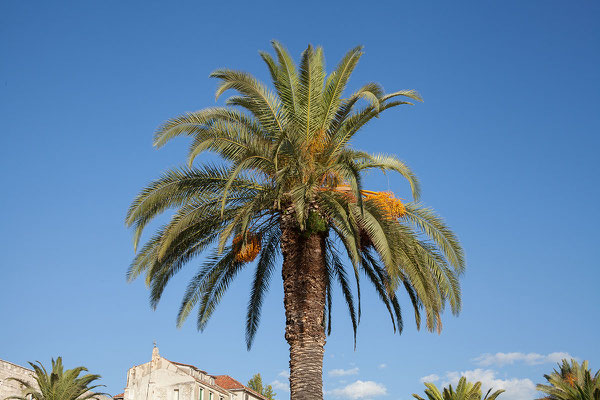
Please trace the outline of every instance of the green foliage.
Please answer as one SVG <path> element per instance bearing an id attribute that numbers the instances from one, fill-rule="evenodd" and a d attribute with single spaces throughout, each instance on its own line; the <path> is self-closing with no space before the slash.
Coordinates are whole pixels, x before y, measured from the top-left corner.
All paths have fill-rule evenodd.
<path id="1" fill-rule="evenodd" d="M 260 53 L 271 75 L 273 90 L 245 72 L 226 69 L 217 70 L 211 76 L 219 80 L 216 98 L 231 90 L 237 93 L 225 100 L 225 106 L 208 108 L 173 118 L 159 127 L 154 138 L 154 145 L 159 148 L 175 137 L 188 136 L 191 141 L 186 167 L 171 170 L 142 190 L 130 206 L 125 223 L 134 228 L 134 247 L 138 246 L 143 230 L 154 218 L 169 210 L 174 210 L 173 216 L 138 251 L 128 271 L 128 281 L 143 275 L 150 290 L 150 305 L 156 307 L 168 282 L 183 266 L 202 253 L 210 252 L 187 287 L 177 318 L 179 327 L 196 307 L 197 329 L 202 330 L 237 273 L 251 264 L 255 268 L 246 321 L 246 340 L 249 349 L 260 321 L 261 306 L 280 255 L 280 219 L 284 212 L 292 212 L 302 234 L 324 234 L 327 238 L 325 259 L 328 277 L 326 315 L 331 315 L 331 292 L 337 284 L 342 291 L 355 332 L 360 319 L 360 278 L 363 274 L 374 286 L 378 295 L 390 314 L 393 329 L 401 333 L 403 324 L 397 293 L 402 289 L 407 293 L 414 309 L 416 325 L 420 327 L 423 311 L 427 329 L 441 331 L 441 315 L 447 302 L 455 315 L 461 310 L 459 278 L 465 267 L 463 251 L 455 235 L 433 211 L 419 203 L 420 187 L 417 177 L 406 164 L 393 156 L 367 153 L 353 149 L 350 145 L 353 138 L 363 127 L 389 109 L 422 100 L 416 91 L 406 90 L 385 94 L 380 85 L 370 82 L 343 98 L 349 79 L 363 53 L 361 46 L 350 50 L 331 73 L 326 73 L 322 49 L 309 46 L 302 54 L 297 67 L 281 43 L 273 42 L 274 54 Z M 363 175 L 372 169 L 399 173 L 409 182 L 414 203 L 406 203 L 407 214 L 399 219 L 391 219 L 376 201 L 362 199 Z M 261 238 L 260 252 L 253 264 L 236 261 L 236 256 L 250 235 Z M 197 157 L 206 152 L 214 153 L 223 161 L 219 164 L 196 164 Z M 357 283 L 356 298 L 351 289 L 349 271 Z M 340 193 L 339 185 L 349 185 L 349 193 Z"/>
<path id="2" fill-rule="evenodd" d="M 38 385 L 33 385 L 29 382 L 14 378 L 8 378 L 18 382 L 25 387 L 22 396 L 8 397 L 6 399 L 13 399 L 24 400 L 28 399 L 39 400 L 77 400 L 100 399 L 100 396 L 107 394 L 93 391 L 95 389 L 104 385 L 90 385 L 95 381 L 100 379 L 100 375 L 88 374 L 81 376 L 81 373 L 88 370 L 84 367 L 77 367 L 73 369 L 64 370 L 62 358 L 59 356 L 56 360 L 52 359 L 52 369 L 49 374 L 42 364 L 38 360 L 37 364 L 29 363 L 34 371 L 34 379 Z"/>
<path id="3" fill-rule="evenodd" d="M 260 394 L 261 394 L 270 400 L 275 400 L 276 393 L 273 390 L 272 386 L 270 385 L 263 386 L 261 374 L 257 373 L 248 381 L 247 386 L 255 391 Z"/>
<path id="4" fill-rule="evenodd" d="M 323 232 L 327 231 L 327 224 L 326 219 L 322 216 L 315 210 L 309 210 L 308 216 L 306 225 L 305 236 L 309 236 L 314 233 Z"/>
<path id="5" fill-rule="evenodd" d="M 481 382 L 472 383 L 467 381 L 465 377 L 461 377 L 455 391 L 450 384 L 448 388 L 444 388 L 442 393 L 433 383 L 425 383 L 426 388 L 425 393 L 428 399 L 429 400 L 482 400 Z M 492 393 L 490 388 L 483 399 L 484 400 L 495 400 L 505 390 L 498 390 Z M 414 393 L 412 396 L 419 400 L 426 400 Z"/>
<path id="6" fill-rule="evenodd" d="M 558 365 L 559 369 L 548 375 L 543 375 L 547 381 L 548 385 L 540 384 L 537 385 L 537 390 L 543 392 L 546 396 L 541 399 L 546 400 L 600 400 L 600 369 L 592 377 L 592 373 L 588 366 L 588 361 L 584 361 L 581 365 L 574 359 L 569 361 L 564 359 Z"/>
<path id="7" fill-rule="evenodd" d="M 274 392 L 272 387 L 271 385 L 267 385 L 263 391 L 263 393 L 262 393 L 267 399 L 271 400 L 275 400 L 276 393 Z"/>
<path id="8" fill-rule="evenodd" d="M 262 394 L 263 389 L 262 378 L 260 374 L 261 373 L 257 373 L 248 381 L 247 386 L 257 392 L 261 394 Z"/>

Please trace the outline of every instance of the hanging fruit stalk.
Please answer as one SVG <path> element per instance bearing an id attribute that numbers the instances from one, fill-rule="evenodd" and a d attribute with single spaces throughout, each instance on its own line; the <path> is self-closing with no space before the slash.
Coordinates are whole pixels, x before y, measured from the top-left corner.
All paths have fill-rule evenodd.
<path id="1" fill-rule="evenodd" d="M 316 132 L 315 133 L 311 142 L 309 146 L 308 147 L 309 152 L 314 155 L 315 154 L 321 153 L 325 148 L 327 143 L 327 135 L 325 131 L 324 130 L 320 130 Z"/>
<path id="2" fill-rule="evenodd" d="M 374 201 L 378 206 L 384 210 L 387 216 L 393 219 L 397 219 L 406 215 L 406 209 L 401 199 L 396 198 L 393 192 L 385 191 L 378 192 L 367 190 L 361 190 L 361 194 L 365 197 L 365 199 Z M 339 185 L 334 190 L 353 197 L 351 187 L 347 185 Z"/>
<path id="3" fill-rule="evenodd" d="M 260 252 L 261 248 L 261 243 L 260 236 L 252 233 L 248 233 L 246 243 L 241 245 L 241 247 L 237 254 L 236 253 L 235 260 L 238 262 L 250 262 L 254 260 Z M 239 246 L 242 241 L 242 235 L 237 235 L 233 241 L 233 246 Z"/>
<path id="4" fill-rule="evenodd" d="M 396 198 L 393 192 L 386 191 L 378 192 L 371 191 L 365 190 L 360 191 L 367 200 L 372 200 L 378 204 L 386 213 L 390 218 L 396 219 L 402 217 L 406 214 L 406 209 L 404 205 L 400 199 Z"/>

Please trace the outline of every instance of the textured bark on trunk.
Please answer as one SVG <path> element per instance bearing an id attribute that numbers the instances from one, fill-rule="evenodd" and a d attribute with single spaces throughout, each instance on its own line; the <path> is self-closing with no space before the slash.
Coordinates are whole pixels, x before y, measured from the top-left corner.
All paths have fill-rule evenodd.
<path id="1" fill-rule="evenodd" d="M 325 300 L 326 274 L 324 257 L 325 233 L 314 233 L 307 237 L 299 230 L 294 216 L 290 212 L 282 216 L 281 225 L 282 230 L 281 245 L 283 260 L 282 273 L 284 289 L 284 302 L 286 318 L 286 326 L 285 337 L 290 347 L 290 380 L 291 400 L 323 400 L 322 379 L 322 370 L 325 339 L 325 332 L 323 323 Z"/>

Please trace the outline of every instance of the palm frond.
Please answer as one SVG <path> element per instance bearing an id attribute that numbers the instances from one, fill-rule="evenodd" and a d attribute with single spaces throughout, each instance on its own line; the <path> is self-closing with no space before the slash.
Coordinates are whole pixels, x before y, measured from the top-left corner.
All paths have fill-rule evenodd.
<path id="1" fill-rule="evenodd" d="M 464 253 L 457 237 L 446 225 L 442 219 L 436 215 L 432 209 L 423 206 L 420 204 L 407 203 L 406 206 L 406 218 L 410 221 L 425 234 L 435 242 L 456 272 L 460 274 L 464 272 L 465 264 Z"/>
<path id="2" fill-rule="evenodd" d="M 212 73 L 210 76 L 221 80 L 216 92 L 215 97 L 218 99 L 222 93 L 230 89 L 234 89 L 252 101 L 248 104 L 249 110 L 260 122 L 266 131 L 282 131 L 284 123 L 282 121 L 283 117 L 280 102 L 266 87 L 250 75 L 244 72 L 225 69 L 221 69 Z"/>
<path id="3" fill-rule="evenodd" d="M 333 275 L 337 280 L 340 286 L 345 301 L 347 306 L 353 329 L 354 346 L 356 349 L 356 339 L 358 324 L 357 312 L 355 311 L 354 300 L 345 269 L 338 252 L 331 240 L 328 240 L 326 244 L 327 257 L 328 261 L 327 263 Z M 358 302 L 360 302 L 360 292 L 359 294 Z M 328 327 L 331 327 L 330 323 Z"/>
<path id="4" fill-rule="evenodd" d="M 358 170 L 362 171 L 376 168 L 384 172 L 389 171 L 393 171 L 402 175 L 409 183 L 411 187 L 413 199 L 416 201 L 420 200 L 421 190 L 419 180 L 411 169 L 406 164 L 395 157 L 381 154 L 369 155 L 362 153 L 357 161 L 357 166 Z"/>
<path id="5" fill-rule="evenodd" d="M 155 133 L 153 144 L 158 148 L 162 147 L 170 140 L 178 136 L 189 136 L 194 137 L 203 132 L 212 124 L 216 122 L 224 122 L 235 123 L 252 133 L 256 137 L 261 139 L 264 135 L 261 125 L 253 118 L 237 110 L 226 107 L 213 107 L 198 111 L 184 114 L 169 120 L 160 126 Z"/>
<path id="6" fill-rule="evenodd" d="M 279 239 L 281 235 L 280 229 L 276 226 L 265 235 L 264 242 L 256 268 L 252 285 L 251 293 L 247 311 L 246 324 L 246 340 L 247 348 L 250 349 L 252 345 L 260 320 L 261 310 L 264 296 L 269 287 L 270 279 L 275 266 L 275 262 L 276 258 L 279 253 Z"/>
<path id="7" fill-rule="evenodd" d="M 233 279 L 243 267 L 244 263 L 235 261 L 235 255 L 239 250 L 239 246 L 230 246 L 221 255 L 216 251 L 211 255 L 207 259 L 196 276 L 189 283 L 177 316 L 177 325 L 181 326 L 195 306 L 199 303 L 197 318 L 197 329 L 201 331 L 205 328 L 208 321 L 214 310 Z"/>
<path id="8" fill-rule="evenodd" d="M 325 74 L 323 63 L 322 49 L 320 47 L 316 49 L 309 45 L 302 55 L 299 67 L 298 104 L 298 109 L 296 113 L 299 129 L 296 133 L 299 139 L 303 142 L 309 143 L 317 130 L 318 122 L 322 115 L 321 100 Z"/>
<path id="9" fill-rule="evenodd" d="M 353 71 L 362 55 L 362 46 L 358 46 L 346 53 L 335 70 L 329 75 L 325 84 L 325 90 L 323 98 L 324 107 L 322 121 L 320 128 L 321 131 L 328 131 L 329 126 L 334 118 L 341 102 L 341 96 Z"/>

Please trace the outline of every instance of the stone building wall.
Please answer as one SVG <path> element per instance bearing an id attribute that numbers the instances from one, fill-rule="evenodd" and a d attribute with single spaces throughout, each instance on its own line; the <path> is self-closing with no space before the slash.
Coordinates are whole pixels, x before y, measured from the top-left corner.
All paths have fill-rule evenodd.
<path id="1" fill-rule="evenodd" d="M 22 379 L 28 382 L 34 382 L 33 375 L 33 371 L 24 367 L 2 360 L 0 360 L 0 400 L 10 396 L 21 396 L 23 387 L 18 382 L 7 379 L 12 377 Z"/>
<path id="2" fill-rule="evenodd" d="M 35 383 L 34 374 L 33 370 L 8 362 L 0 359 L 0 400 L 4 400 L 6 397 L 15 396 L 21 396 L 24 387 L 16 381 L 10 380 L 7 378 L 17 378 L 31 383 Z M 99 396 L 97 400 L 112 400 L 112 397 L 108 396 Z"/>
<path id="3" fill-rule="evenodd" d="M 164 358 L 159 355 L 158 348 L 154 347 L 151 361 L 131 368 L 127 375 L 127 385 L 124 391 L 124 400 L 231 400 L 231 393 L 215 384 L 214 377 L 190 365 L 173 362 Z"/>

